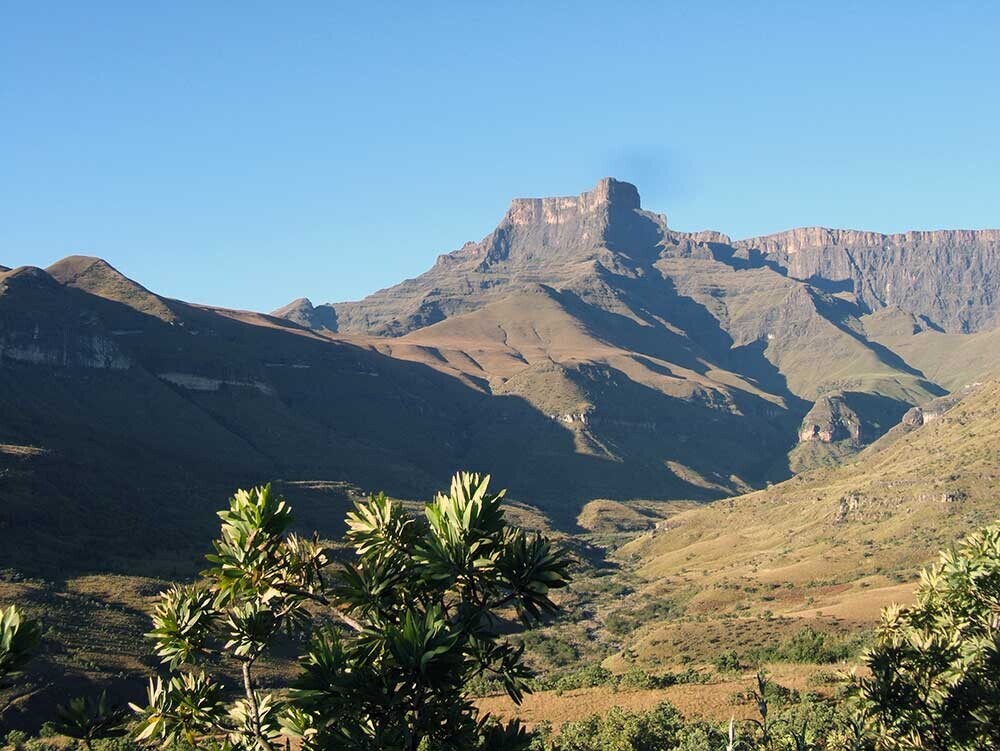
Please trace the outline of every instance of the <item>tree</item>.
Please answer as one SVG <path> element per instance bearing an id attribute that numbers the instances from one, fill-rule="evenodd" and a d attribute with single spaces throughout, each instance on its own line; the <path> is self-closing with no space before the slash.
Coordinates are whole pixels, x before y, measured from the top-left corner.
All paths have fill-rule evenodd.
<path id="1" fill-rule="evenodd" d="M 73 699 L 65 706 L 59 705 L 56 712 L 57 718 L 52 727 L 56 733 L 82 741 L 87 751 L 92 751 L 94 740 L 115 737 L 125 733 L 124 723 L 127 714 L 117 706 L 109 705 L 106 692 L 102 692 L 99 698 L 95 701 L 85 697 Z"/>
<path id="2" fill-rule="evenodd" d="M 8 679 L 16 676 L 32 657 L 41 639 L 41 627 L 38 621 L 26 618 L 19 609 L 12 605 L 5 610 L 0 607 L 0 687 Z"/>
<path id="3" fill-rule="evenodd" d="M 0 689 L 6 688 L 9 681 L 20 674 L 22 668 L 30 661 L 41 640 L 41 626 L 39 622 L 25 617 L 19 609 L 12 605 L 5 610 L 0 606 Z M 0 717 L 4 714 L 14 701 L 11 700 L 0 704 Z"/>
<path id="4" fill-rule="evenodd" d="M 197 748 L 228 748 L 272 750 L 280 732 L 277 715 L 284 705 L 273 695 L 259 691 L 254 667 L 282 630 L 294 633 L 307 628 L 310 618 L 305 606 L 312 599 L 322 599 L 322 571 L 329 561 L 319 542 L 286 533 L 292 521 L 290 506 L 267 486 L 246 491 L 239 489 L 219 516 L 222 521 L 220 537 L 214 542 L 215 553 L 206 557 L 213 564 L 194 585 L 174 586 L 162 594 L 153 614 L 153 630 L 147 635 L 155 644 L 155 653 L 173 674 L 167 679 L 150 679 L 147 706 L 130 705 L 140 716 L 136 739 L 166 746 L 182 741 Z M 233 662 L 242 679 L 241 697 L 232 701 L 224 686 L 197 667 L 209 655 Z"/>
<path id="5" fill-rule="evenodd" d="M 570 558 L 543 536 L 506 526 L 501 493 L 488 492 L 489 478 L 465 473 L 454 476 L 449 494 L 439 494 L 425 508 L 425 520 L 411 516 L 402 505 L 379 494 L 358 505 L 348 516 L 347 542 L 356 558 L 331 575 L 327 553 L 318 541 L 287 534 L 292 509 L 267 487 L 237 492 L 222 517 L 222 531 L 210 567 L 195 584 L 166 591 L 155 611 L 150 639 L 172 675 L 150 680 L 147 706 L 132 706 L 140 715 L 137 739 L 164 746 L 180 740 L 196 747 L 273 750 L 281 734 L 296 737 L 304 749 L 417 749 L 422 742 L 433 748 L 525 748 L 529 739 L 519 726 L 480 721 L 463 689 L 468 681 L 483 674 L 501 680 L 515 702 L 522 698 L 529 675 L 521 660 L 522 651 L 501 638 L 505 614 L 517 615 L 529 627 L 557 610 L 548 593 L 567 584 Z M 259 690 L 254 669 L 282 630 L 311 637 L 299 679 L 287 697 Z M 242 697 L 232 701 L 223 685 L 198 666 L 210 653 L 237 663 L 242 679 Z"/>
<path id="6" fill-rule="evenodd" d="M 858 680 L 858 691 L 873 728 L 877 748 L 962 751 L 1000 747 L 1000 551 L 1000 524 L 986 528 L 968 537 L 955 549 L 942 552 L 937 563 L 922 573 L 914 607 L 893 606 L 885 610 L 876 633 L 876 643 L 865 658 L 871 677 Z"/>

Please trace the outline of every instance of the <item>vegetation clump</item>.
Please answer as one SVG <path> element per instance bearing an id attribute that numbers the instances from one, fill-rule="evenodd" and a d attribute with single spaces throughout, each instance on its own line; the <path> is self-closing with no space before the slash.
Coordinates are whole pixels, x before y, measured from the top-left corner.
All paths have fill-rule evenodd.
<path id="1" fill-rule="evenodd" d="M 875 634 L 875 644 L 864 660 L 872 675 L 859 681 L 859 692 L 881 748 L 971 751 L 975 749 L 1000 748 L 1000 557 L 1000 523 L 969 536 L 956 548 L 942 552 L 937 563 L 922 573 L 915 606 L 886 608 Z"/>
<path id="2" fill-rule="evenodd" d="M 522 659 L 524 648 L 508 639 L 515 618 L 530 628 L 558 610 L 550 593 L 569 584 L 570 557 L 546 537 L 507 526 L 500 493 L 489 493 L 488 478 L 462 473 L 416 517 L 382 494 L 358 504 L 348 518 L 347 543 L 353 557 L 336 567 L 322 541 L 291 533 L 291 508 L 267 486 L 236 493 L 220 516 L 223 524 L 207 569 L 194 584 L 173 587 L 160 595 L 149 636 L 167 674 L 150 680 L 146 699 L 130 715 L 101 697 L 74 699 L 59 708 L 39 739 L 14 730 L 6 734 L 3 747 L 20 751 L 131 751 L 141 745 L 172 751 L 276 751 L 280 748 L 411 751 L 466 749 L 474 751 L 668 751 L 967 751 L 1000 748 L 1000 523 L 973 534 L 923 572 L 915 606 L 887 608 L 864 660 L 869 672 L 834 699 L 782 687 L 759 670 L 751 687 L 734 695 L 729 725 L 687 721 L 668 701 L 642 712 L 620 707 L 554 728 L 544 721 L 530 731 L 517 721 L 480 717 L 471 697 L 501 690 L 517 703 L 531 690 L 566 691 L 601 687 L 619 691 L 654 689 L 705 680 L 706 672 L 651 674 L 635 666 L 620 675 L 595 665 L 557 674 L 533 676 Z M 23 669 L 39 645 L 42 627 L 13 606 L 0 611 L 0 684 Z M 777 651 L 786 659 L 822 663 L 842 659 L 856 644 L 807 627 L 785 640 Z M 301 652 L 299 677 L 285 690 L 266 690 L 259 669 L 266 656 L 289 637 Z M 742 671 L 745 657 L 727 649 L 715 661 L 717 671 Z M 233 674 L 241 679 L 235 690 L 224 683 Z M 821 682 L 840 680 L 826 670 Z"/>
<path id="3" fill-rule="evenodd" d="M 523 651 L 500 637 L 506 618 L 515 616 L 529 627 L 557 609 L 549 593 L 568 584 L 570 558 L 545 537 L 509 527 L 504 520 L 503 493 L 488 492 L 488 477 L 465 473 L 454 476 L 449 494 L 440 494 L 426 506 L 424 520 L 411 516 L 402 505 L 380 494 L 358 504 L 348 516 L 347 541 L 356 557 L 331 575 L 328 555 L 317 538 L 305 539 L 289 532 L 292 509 L 267 486 L 237 493 L 221 516 L 222 527 L 209 568 L 195 584 L 166 591 L 156 609 L 150 638 L 171 675 L 150 680 L 146 704 L 133 706 L 139 716 L 136 739 L 166 748 L 181 742 L 200 748 L 273 750 L 292 737 L 305 749 L 362 749 L 473 748 L 484 742 L 505 747 L 527 737 L 519 726 L 481 723 L 465 689 L 471 680 L 486 675 L 499 681 L 513 701 L 520 702 L 531 676 L 521 659 Z M 287 695 L 262 690 L 254 668 L 283 632 L 308 640 L 300 675 Z M 218 659 L 235 664 L 243 681 L 239 697 L 234 700 L 225 686 L 205 669 Z"/>

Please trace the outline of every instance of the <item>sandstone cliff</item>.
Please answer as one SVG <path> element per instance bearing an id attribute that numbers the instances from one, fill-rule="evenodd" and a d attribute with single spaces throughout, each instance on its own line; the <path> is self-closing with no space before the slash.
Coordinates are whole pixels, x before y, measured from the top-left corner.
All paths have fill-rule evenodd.
<path id="1" fill-rule="evenodd" d="M 791 277 L 806 280 L 829 291 L 852 293 L 869 312 L 892 306 L 927 320 L 931 325 L 947 331 L 967 333 L 995 327 L 998 323 L 998 304 L 1000 294 L 1000 230 L 944 230 L 885 235 L 877 233 L 812 227 L 736 242 L 733 247 L 746 252 L 758 252 L 764 261 L 773 264 Z"/>

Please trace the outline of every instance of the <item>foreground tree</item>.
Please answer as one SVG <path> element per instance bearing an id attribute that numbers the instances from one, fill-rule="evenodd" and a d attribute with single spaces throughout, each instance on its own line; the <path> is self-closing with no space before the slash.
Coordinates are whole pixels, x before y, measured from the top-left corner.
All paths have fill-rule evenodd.
<path id="1" fill-rule="evenodd" d="M 38 621 L 28 618 L 12 604 L 5 610 L 0 606 L 0 690 L 7 688 L 11 680 L 17 677 L 25 665 L 31 660 L 41 640 L 42 629 Z M 0 700 L 0 718 L 10 707 L 16 699 Z"/>
<path id="2" fill-rule="evenodd" d="M 327 574 L 328 558 L 319 542 L 288 534 L 292 510 L 267 487 L 237 493 L 221 516 L 223 523 L 212 566 L 195 585 L 169 589 L 156 609 L 151 637 L 172 676 L 150 681 L 147 706 L 134 708 L 140 715 L 137 739 L 164 746 L 180 740 L 199 748 L 274 749 L 281 734 L 296 737 L 304 749 L 414 749 L 524 748 L 529 738 L 516 724 L 481 723 L 463 690 L 469 680 L 484 674 L 501 681 L 514 701 L 521 701 L 528 676 L 518 650 L 501 638 L 505 614 L 517 615 L 528 626 L 557 610 L 548 593 L 568 583 L 569 557 L 544 537 L 506 526 L 501 493 L 488 492 L 488 477 L 462 473 L 453 479 L 449 495 L 440 494 L 425 508 L 425 520 L 411 516 L 402 505 L 379 494 L 349 513 L 347 541 L 356 558 L 334 575 Z M 254 669 L 281 631 L 312 636 L 299 681 L 287 697 L 260 690 Z M 243 694 L 233 701 L 224 686 L 198 666 L 213 654 L 238 665 Z"/>
<path id="3" fill-rule="evenodd" d="M 869 715 L 878 748 L 896 750 L 963 751 L 1000 748 L 1000 525 L 994 525 L 968 537 L 955 549 L 941 553 L 939 562 L 922 573 L 915 606 L 886 608 L 876 635 L 876 643 L 865 659 L 872 676 L 859 681 L 860 696 Z"/>
<path id="4" fill-rule="evenodd" d="M 7 680 L 16 676 L 32 657 L 41 639 L 41 627 L 38 621 L 27 618 L 16 606 L 12 605 L 5 610 L 0 606 L 0 688 Z"/>

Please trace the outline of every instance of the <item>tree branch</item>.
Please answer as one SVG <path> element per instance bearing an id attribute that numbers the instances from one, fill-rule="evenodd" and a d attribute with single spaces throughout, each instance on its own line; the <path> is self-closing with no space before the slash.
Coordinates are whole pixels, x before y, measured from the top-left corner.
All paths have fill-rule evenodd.
<path id="1" fill-rule="evenodd" d="M 274 585 L 276 589 L 286 594 L 296 595 L 330 607 L 335 616 L 352 629 L 357 632 L 362 632 L 364 629 L 360 623 L 342 612 L 335 607 L 328 598 L 321 594 L 311 592 L 293 585 L 283 583 Z"/>
<path id="2" fill-rule="evenodd" d="M 254 735 L 258 743 L 263 751 L 274 751 L 274 748 L 270 741 L 265 737 L 262 731 L 259 706 L 253 686 L 251 675 L 251 661 L 244 661 L 242 664 L 242 672 L 246 696 L 252 713 L 251 722 Z"/>

